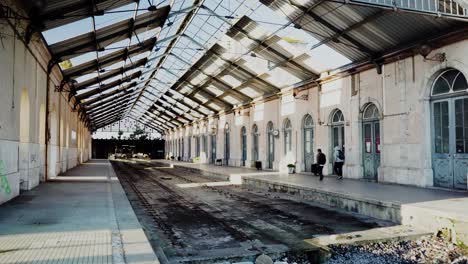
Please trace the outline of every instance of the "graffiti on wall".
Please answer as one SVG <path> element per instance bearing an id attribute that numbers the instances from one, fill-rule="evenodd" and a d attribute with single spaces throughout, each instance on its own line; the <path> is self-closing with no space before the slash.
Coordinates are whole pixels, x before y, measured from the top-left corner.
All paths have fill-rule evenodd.
<path id="1" fill-rule="evenodd" d="M 0 160 L 0 193 L 3 192 L 7 193 L 5 194 L 10 194 L 11 192 L 11 188 L 9 184 L 8 179 L 6 176 L 5 167 L 3 160 Z"/>

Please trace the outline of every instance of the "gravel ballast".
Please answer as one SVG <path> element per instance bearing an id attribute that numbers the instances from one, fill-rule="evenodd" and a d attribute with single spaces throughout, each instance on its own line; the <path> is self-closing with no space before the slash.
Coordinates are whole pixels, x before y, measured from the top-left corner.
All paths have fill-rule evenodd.
<path id="1" fill-rule="evenodd" d="M 387 242 L 373 243 L 362 245 L 337 245 L 331 247 L 333 253 L 331 258 L 326 264 L 343 264 L 347 263 L 360 264 L 375 264 L 406 263 L 410 264 L 417 263 L 435 263 L 468 264 L 468 257 L 463 249 L 439 237 L 431 237 L 413 241 L 405 241 Z"/>

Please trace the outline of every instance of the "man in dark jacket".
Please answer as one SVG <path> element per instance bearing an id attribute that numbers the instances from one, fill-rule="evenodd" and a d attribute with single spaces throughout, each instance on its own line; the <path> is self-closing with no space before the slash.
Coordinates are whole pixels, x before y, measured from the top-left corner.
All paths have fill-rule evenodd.
<path id="1" fill-rule="evenodd" d="M 324 180 L 323 179 L 323 168 L 326 162 L 326 155 L 323 153 L 322 153 L 321 149 L 318 149 L 317 152 L 318 152 L 316 156 L 316 161 L 318 165 L 317 170 L 318 168 L 318 173 L 320 177 L 320 181 Z"/>

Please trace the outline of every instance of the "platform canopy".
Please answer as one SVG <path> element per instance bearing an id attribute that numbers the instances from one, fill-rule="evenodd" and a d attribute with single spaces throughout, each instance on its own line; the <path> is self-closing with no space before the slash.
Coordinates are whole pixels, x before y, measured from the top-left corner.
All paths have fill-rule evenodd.
<path id="1" fill-rule="evenodd" d="M 69 94 L 93 131 L 126 117 L 134 119 L 163 131 L 174 129 L 204 118 L 250 104 L 256 100 L 276 95 L 284 90 L 319 81 L 324 72 L 338 72 L 364 65 L 379 68 L 388 56 L 407 50 L 413 52 L 420 45 L 445 38 L 450 39 L 468 34 L 468 11 L 456 0 L 403 0 L 399 1 L 381 0 L 229 0 L 225 1 L 207 0 L 144 1 L 104 0 L 51 1 L 35 15 L 34 21 L 42 25 L 43 34 L 55 62 L 60 62 L 64 79 L 62 84 L 71 86 Z"/>

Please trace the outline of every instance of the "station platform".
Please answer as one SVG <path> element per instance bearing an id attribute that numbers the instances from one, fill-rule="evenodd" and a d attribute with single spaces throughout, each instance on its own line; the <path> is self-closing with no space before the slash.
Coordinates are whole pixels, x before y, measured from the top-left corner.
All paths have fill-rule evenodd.
<path id="1" fill-rule="evenodd" d="M 159 263 L 111 166 L 108 160 L 92 160 L 70 170 L 54 179 L 40 185 L 35 189 L 23 193 L 16 198 L 0 206 L 0 263 L 55 263 Z"/>
<path id="2" fill-rule="evenodd" d="M 378 183 L 344 178 L 340 181 L 334 176 L 326 176 L 322 182 L 318 177 L 308 174 L 297 173 L 293 174 L 282 173 L 275 171 L 259 171 L 248 168 L 217 166 L 209 164 L 197 164 L 185 162 L 162 160 L 156 162 L 163 162 L 175 166 L 192 170 L 196 170 L 203 175 L 229 180 L 233 184 L 241 184 L 248 188 L 266 190 L 270 192 L 287 193 L 302 199 L 330 207 L 352 212 L 399 224 L 410 225 L 424 228 L 435 232 L 444 228 L 452 231 L 454 237 L 466 244 L 468 240 L 468 192 L 429 188 L 424 188 L 391 184 Z"/>

